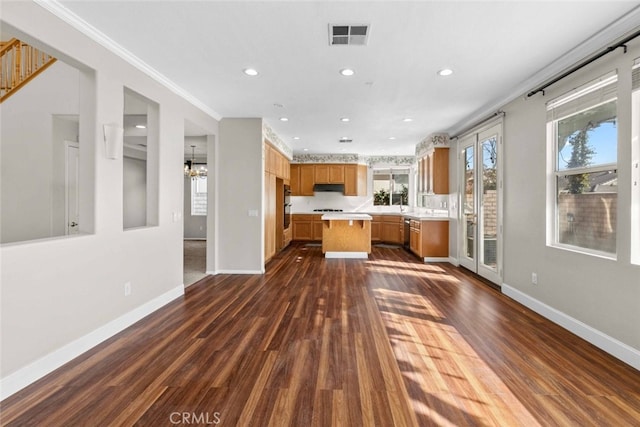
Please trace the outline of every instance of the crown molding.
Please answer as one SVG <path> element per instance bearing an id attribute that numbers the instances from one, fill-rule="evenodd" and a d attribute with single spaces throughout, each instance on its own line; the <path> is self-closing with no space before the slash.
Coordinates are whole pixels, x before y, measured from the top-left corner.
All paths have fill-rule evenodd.
<path id="1" fill-rule="evenodd" d="M 628 35 L 639 28 L 640 16 L 640 7 L 639 5 L 625 15 L 604 28 L 552 62 L 539 70 L 530 77 L 510 90 L 509 94 L 483 106 L 450 128 L 445 131 L 451 135 L 457 135 L 471 125 L 480 121 L 490 113 L 500 110 L 507 104 L 519 98 L 530 91 L 559 75 L 566 70 L 619 40 Z"/>
<path id="2" fill-rule="evenodd" d="M 38 5 L 51 13 L 80 32 L 153 79 L 174 93 L 217 120 L 221 120 L 222 116 L 184 89 L 116 42 L 64 6 L 56 0 L 32 0 Z"/>

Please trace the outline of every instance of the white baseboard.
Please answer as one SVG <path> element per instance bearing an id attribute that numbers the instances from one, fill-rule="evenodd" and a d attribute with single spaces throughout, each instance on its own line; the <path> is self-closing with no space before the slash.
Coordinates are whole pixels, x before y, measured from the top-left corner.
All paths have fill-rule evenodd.
<path id="1" fill-rule="evenodd" d="M 235 274 L 246 275 L 263 274 L 264 272 L 260 270 L 216 270 L 215 274 Z M 215 273 L 211 273 L 207 272 L 207 274 L 213 274 Z"/>
<path id="2" fill-rule="evenodd" d="M 325 258 L 339 258 L 362 259 L 368 259 L 368 255 L 367 252 L 351 252 L 331 251 L 327 251 L 325 254 Z"/>
<path id="3" fill-rule="evenodd" d="M 111 321 L 103 326 L 48 354 L 0 380 L 0 401 L 8 397 L 43 377 L 68 362 L 106 340 L 177 298 L 184 295 L 184 286 L 180 285 L 121 316 Z"/>
<path id="4" fill-rule="evenodd" d="M 640 370 L 640 351 L 566 314 L 504 283 L 502 285 L 502 293 L 506 295 L 573 333 L 606 352 L 635 368 Z"/>
<path id="5" fill-rule="evenodd" d="M 432 262 L 449 262 L 449 258 L 447 257 L 424 257 L 423 260 L 425 263 Z"/>

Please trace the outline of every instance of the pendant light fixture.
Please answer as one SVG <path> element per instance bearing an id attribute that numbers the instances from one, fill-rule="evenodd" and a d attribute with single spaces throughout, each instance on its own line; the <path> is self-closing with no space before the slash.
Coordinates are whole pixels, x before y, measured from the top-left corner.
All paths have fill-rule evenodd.
<path id="1" fill-rule="evenodd" d="M 195 162 L 195 145 L 191 145 L 192 153 L 191 160 L 186 161 L 184 167 L 184 176 L 194 179 L 207 176 L 207 169 L 203 164 L 198 168 Z"/>

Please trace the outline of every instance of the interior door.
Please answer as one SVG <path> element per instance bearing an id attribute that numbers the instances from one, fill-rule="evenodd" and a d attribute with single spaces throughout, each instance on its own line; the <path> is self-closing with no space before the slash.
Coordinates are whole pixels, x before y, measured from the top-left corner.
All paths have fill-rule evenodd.
<path id="1" fill-rule="evenodd" d="M 501 172 L 499 166 L 501 147 L 501 123 L 461 140 L 461 169 L 463 174 L 461 181 L 463 186 L 462 191 L 461 212 L 462 236 L 460 260 L 461 265 L 497 284 L 501 282 L 501 208 Z"/>
<path id="2" fill-rule="evenodd" d="M 65 142 L 65 153 L 66 157 L 65 164 L 65 220 L 66 226 L 65 231 L 66 235 L 79 234 L 79 148 L 78 143 L 70 142 Z"/>

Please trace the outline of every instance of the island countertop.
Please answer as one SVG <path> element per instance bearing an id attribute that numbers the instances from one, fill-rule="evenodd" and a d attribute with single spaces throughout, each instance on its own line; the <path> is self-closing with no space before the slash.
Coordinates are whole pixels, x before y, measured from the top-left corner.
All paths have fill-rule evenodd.
<path id="1" fill-rule="evenodd" d="M 344 220 L 346 221 L 351 220 L 361 220 L 370 221 L 372 220 L 372 216 L 368 214 L 360 213 L 330 213 L 322 215 L 321 220 Z"/>

